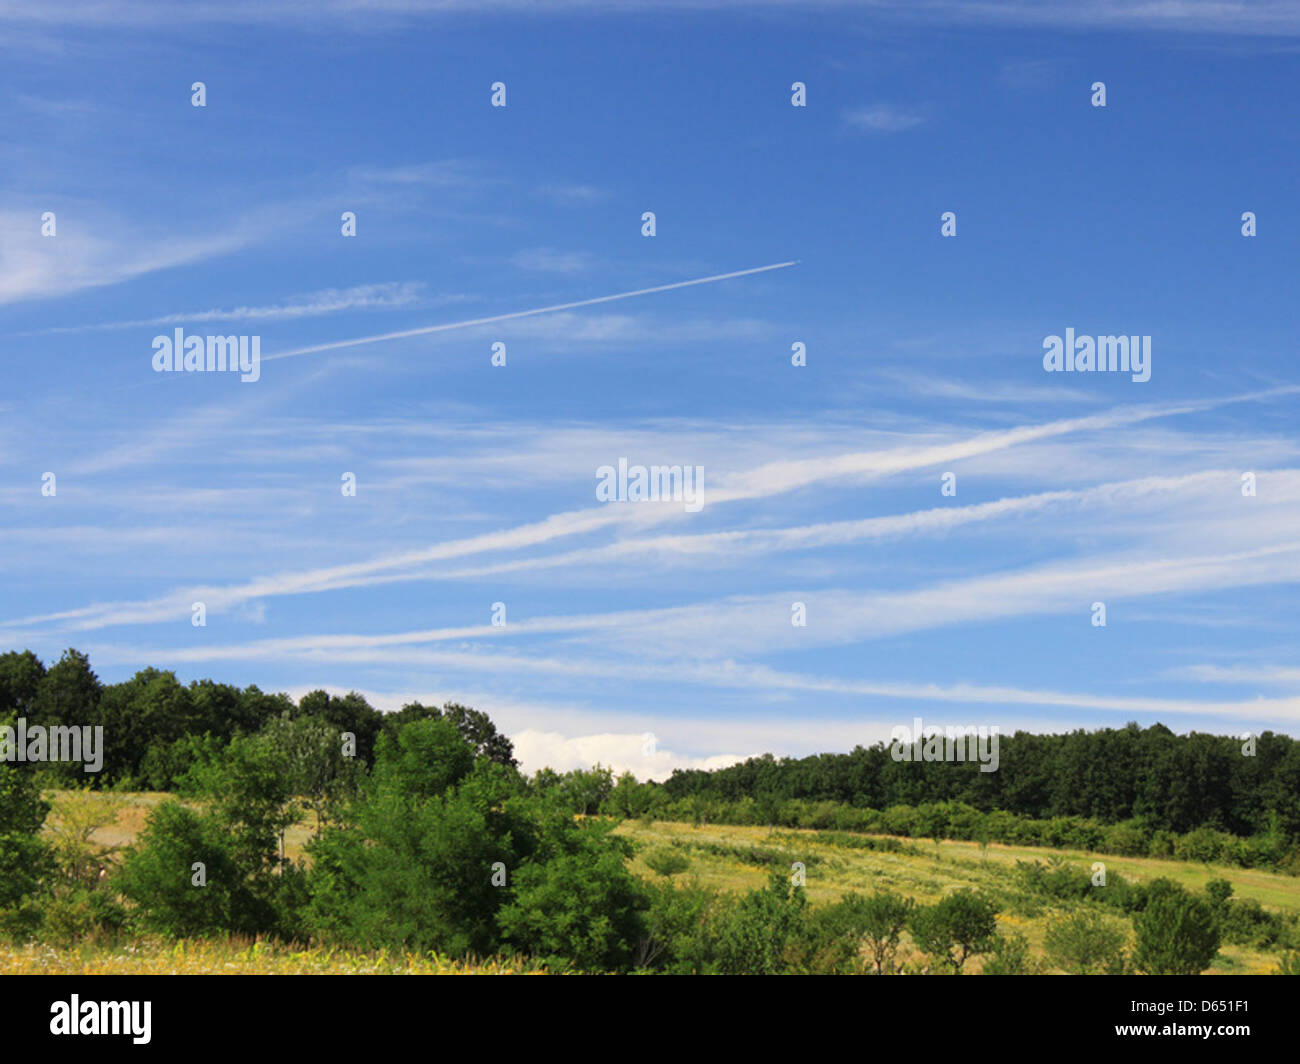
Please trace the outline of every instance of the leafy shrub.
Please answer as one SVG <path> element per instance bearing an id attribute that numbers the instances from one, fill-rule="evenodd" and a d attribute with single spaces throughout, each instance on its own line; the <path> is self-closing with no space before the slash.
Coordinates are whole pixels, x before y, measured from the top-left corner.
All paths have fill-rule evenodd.
<path id="1" fill-rule="evenodd" d="M 648 851 L 643 857 L 644 863 L 653 871 L 663 876 L 668 877 L 686 871 L 690 865 L 690 859 L 683 854 L 669 847 L 660 847 Z"/>
<path id="2" fill-rule="evenodd" d="M 574 823 L 560 796 L 525 798 L 515 770 L 484 758 L 475 761 L 472 749 L 450 721 L 427 717 L 404 725 L 393 735 L 382 733 L 377 743 L 375 773 L 344 823 L 329 827 L 307 847 L 313 858 L 307 921 L 313 933 L 331 941 L 347 941 L 369 947 L 386 946 L 454 954 L 492 952 L 501 940 L 496 914 L 509 895 L 498 872 L 514 881 L 521 861 L 536 856 L 540 833 Z M 538 888 L 535 871 L 525 881 Z"/>
<path id="3" fill-rule="evenodd" d="M 1183 861 L 1209 863 L 1218 860 L 1223 847 L 1221 839 L 1228 838 L 1220 833 L 1207 828 L 1199 828 L 1178 838 L 1173 845 L 1173 857 Z"/>
<path id="4" fill-rule="evenodd" d="M 852 910 L 858 922 L 857 926 L 860 930 L 860 938 L 865 939 L 877 975 L 893 971 L 895 956 L 902 932 L 912 914 L 915 904 L 912 899 L 902 897 L 890 891 L 877 891 L 871 895 L 854 901 Z"/>
<path id="5" fill-rule="evenodd" d="M 908 926 L 919 949 L 959 974 L 967 958 L 991 950 L 995 943 L 997 910 L 993 903 L 970 890 L 960 890 L 946 896 L 934 905 L 917 907 L 910 916 Z"/>
<path id="6" fill-rule="evenodd" d="M 1059 967 L 1072 974 L 1123 974 L 1125 965 L 1124 948 L 1126 937 L 1124 930 L 1106 923 L 1096 910 L 1082 909 L 1050 921 L 1046 930 L 1045 945 L 1048 956 Z"/>
<path id="7" fill-rule="evenodd" d="M 714 941 L 712 970 L 720 974 L 779 974 L 787 969 L 787 950 L 806 935 L 806 897 L 803 889 L 792 886 L 785 872 L 773 871 L 766 889 L 751 891 L 736 903 L 722 909 L 713 925 Z"/>
<path id="8" fill-rule="evenodd" d="M 642 913 L 650 904 L 640 883 L 625 867 L 631 846 L 625 840 L 608 835 L 612 824 L 590 823 L 563 829 L 562 837 L 543 847 L 538 858 L 525 861 L 513 877 L 512 899 L 500 908 L 497 919 L 506 940 L 519 949 L 560 966 L 568 961 L 583 971 L 627 971 L 635 958 L 635 946 L 646 930 Z"/>
<path id="9" fill-rule="evenodd" d="M 38 783 L 28 765 L 14 765 L 0 760 L 0 910 L 17 909 L 40 889 L 43 877 L 53 868 L 48 845 L 39 835 L 50 807 L 41 797 Z M 0 719 L 0 726 L 12 726 L 14 718 Z"/>
<path id="10" fill-rule="evenodd" d="M 1105 828 L 1103 836 L 1103 848 L 1105 852 L 1123 856 L 1146 856 L 1149 852 L 1152 834 L 1143 821 L 1136 819 L 1129 819 Z"/>
<path id="11" fill-rule="evenodd" d="M 1029 943 L 1025 936 L 1017 932 L 1007 935 L 997 935 L 989 953 L 984 960 L 981 972 L 986 975 L 1028 975 L 1039 974 L 1041 966 L 1031 954 Z"/>
<path id="12" fill-rule="evenodd" d="M 233 842 L 210 817 L 202 817 L 174 800 L 160 804 L 153 812 L 134 849 L 128 853 L 115 878 L 115 885 L 135 906 L 131 914 L 140 927 L 174 937 L 197 937 L 220 932 L 257 932 L 273 922 L 268 905 L 250 890 L 237 862 Z M 202 864 L 202 882 L 200 886 L 195 864 Z"/>
<path id="13" fill-rule="evenodd" d="M 1157 879 L 1147 886 L 1146 906 L 1134 919 L 1137 941 L 1133 962 L 1141 972 L 1156 975 L 1195 975 L 1210 967 L 1220 943 L 1220 931 L 1215 912 L 1208 901 L 1194 896 L 1177 884 L 1167 879 Z"/>
<path id="14" fill-rule="evenodd" d="M 56 943 L 70 943 L 117 932 L 123 928 L 127 919 L 126 911 L 107 890 L 80 887 L 56 890 L 43 907 L 42 937 Z"/>

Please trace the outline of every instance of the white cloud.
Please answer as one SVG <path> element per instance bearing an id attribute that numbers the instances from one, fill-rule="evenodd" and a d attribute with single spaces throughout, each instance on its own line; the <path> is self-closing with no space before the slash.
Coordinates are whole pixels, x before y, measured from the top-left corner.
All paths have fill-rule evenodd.
<path id="1" fill-rule="evenodd" d="M 554 184 L 543 186 L 538 189 L 538 195 L 564 204 L 577 205 L 597 202 L 608 197 L 609 193 L 605 190 L 589 184 Z"/>
<path id="2" fill-rule="evenodd" d="M 1300 667 L 1257 664 L 1243 664 L 1228 667 L 1213 665 L 1195 665 L 1173 670 L 1174 674 L 1188 677 L 1201 682 L 1210 683 L 1243 684 L 1294 687 L 1300 686 Z"/>
<path id="3" fill-rule="evenodd" d="M 7 211 L 0 214 L 0 230 L 8 234 L 0 244 L 0 304 L 64 295 L 80 290 L 117 284 L 147 274 L 227 254 L 247 246 L 261 235 L 252 224 L 236 224 L 215 235 L 169 235 L 141 233 L 128 226 L 104 220 L 92 223 L 64 211 L 57 217 L 57 236 L 41 236 L 41 211 L 23 212 Z"/>
<path id="4" fill-rule="evenodd" d="M 374 585 L 412 579 L 423 566 L 482 553 L 544 545 L 556 539 L 627 524 L 687 519 L 698 516 L 684 513 L 680 503 L 600 505 L 553 514 L 544 520 L 345 564 L 258 577 L 243 584 L 182 589 L 154 599 L 102 604 L 14 620 L 4 628 L 62 621 L 80 629 L 156 621 L 187 615 L 191 601 L 206 601 L 210 614 L 250 599 Z M 863 482 L 969 458 L 1069 434 L 1117 428 L 1190 411 L 1209 409 L 1225 404 L 1290 393 L 1298 389 L 1276 389 L 1270 392 L 1162 406 L 1124 407 L 1091 416 L 983 433 L 961 440 L 770 462 L 740 473 L 720 476 L 720 485 L 706 489 L 706 509 L 733 502 L 768 498 L 801 489 L 847 480 Z M 957 619 L 952 610 L 940 610 L 939 615 Z"/>
<path id="5" fill-rule="evenodd" d="M 829 11 L 862 11 L 875 17 L 922 24 L 956 24 L 1127 30 L 1157 29 L 1166 31 L 1271 36 L 1300 36 L 1300 13 L 1290 0 L 1076 0 L 1066 3 L 1037 0 L 617 0 L 554 0 L 542 6 L 534 0 L 337 0 L 325 5 L 305 5 L 298 0 L 225 0 L 219 4 L 183 0 L 69 0 L 7 0 L 0 8 L 0 23 L 41 29 L 73 26 L 124 29 L 175 29 L 212 24 L 283 25 L 314 29 L 323 22 L 368 29 L 377 26 L 401 26 L 459 15 L 509 12 L 557 16 L 675 10 L 797 11 L 811 7 Z"/>
<path id="6" fill-rule="evenodd" d="M 84 325 L 62 326 L 40 331 L 44 333 L 58 333 L 197 323 L 215 321 L 267 321 L 290 320 L 347 311 L 399 308 L 416 304 L 429 305 L 423 282 L 385 282 L 342 289 L 326 289 L 294 297 L 276 304 L 215 309 L 170 314 L 152 318 Z M 459 301 L 463 297 L 443 296 L 434 301 L 440 303 Z"/>
<path id="7" fill-rule="evenodd" d="M 1171 715 L 1284 722 L 1300 726 L 1300 697 L 1211 700 L 1149 697 L 958 682 L 950 684 L 838 679 L 799 674 L 732 660 L 708 662 L 679 661 L 673 664 L 639 664 L 625 656 L 615 660 L 583 660 L 572 655 L 545 657 L 471 650 L 434 650 L 378 644 L 378 638 L 398 643 L 407 633 L 392 637 L 354 637 L 350 647 L 344 637 L 292 640 L 267 640 L 228 646 L 125 647 L 107 643 L 90 647 L 91 659 L 104 665 L 145 661 L 198 664 L 220 660 L 294 662 L 311 665 L 361 665 L 434 669 L 441 675 L 458 672 L 474 677 L 518 674 L 539 677 L 576 677 L 641 684 L 665 684 L 675 690 L 689 684 L 739 691 L 821 693 L 882 700 L 889 708 L 874 711 L 870 718 L 882 723 L 883 737 L 902 711 L 896 708 L 897 701 L 933 705 L 1025 707 L 1103 711 L 1161 719 Z M 472 700 L 496 719 L 491 694 Z M 618 714 L 610 707 L 602 711 L 603 719 Z M 538 722 L 537 717 L 524 717 L 530 727 Z M 660 736 L 661 742 L 677 742 L 672 736 Z"/>
<path id="8" fill-rule="evenodd" d="M 883 133 L 900 132 L 922 124 L 927 120 L 925 115 L 921 110 L 888 104 L 876 104 L 844 110 L 843 115 L 844 121 L 854 128 L 871 132 Z"/>
<path id="9" fill-rule="evenodd" d="M 714 769 L 728 766 L 745 759 L 738 755 L 686 756 L 662 749 L 647 741 L 648 733 L 630 734 L 606 733 L 572 736 L 529 728 L 510 735 L 522 770 L 530 774 L 545 766 L 561 772 L 577 769 L 587 769 L 599 764 L 611 769 L 616 776 L 629 771 L 639 779 L 665 780 L 675 769 Z"/>
<path id="10" fill-rule="evenodd" d="M 582 272 L 592 267 L 593 260 L 588 253 L 571 251 L 567 252 L 547 247 L 522 250 L 511 257 L 511 263 L 519 269 L 551 273 L 570 274 Z"/>

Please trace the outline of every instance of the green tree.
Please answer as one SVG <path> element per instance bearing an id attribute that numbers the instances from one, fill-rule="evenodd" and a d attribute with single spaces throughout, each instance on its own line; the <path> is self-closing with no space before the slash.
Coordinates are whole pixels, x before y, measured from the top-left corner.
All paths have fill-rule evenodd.
<path id="1" fill-rule="evenodd" d="M 108 780 L 133 779 L 137 787 L 166 790 L 174 787 L 185 766 L 176 744 L 187 740 L 194 732 L 193 710 L 189 690 L 179 683 L 173 672 L 146 667 L 127 680 L 104 688 L 99 699 L 97 722 L 104 727 L 105 761 L 104 779 Z"/>
<path id="2" fill-rule="evenodd" d="M 41 679 L 29 707 L 28 725 L 38 724 L 47 728 L 58 726 L 77 727 L 92 726 L 97 723 L 101 684 L 91 668 L 86 655 L 70 647 Z M 66 762 L 51 762 L 41 766 L 41 774 L 56 780 L 84 782 L 83 765 Z"/>
<path id="3" fill-rule="evenodd" d="M 341 731 L 337 727 L 316 717 L 300 717 L 293 719 L 286 715 L 268 722 L 252 741 L 269 746 L 283 766 L 288 782 L 288 792 L 306 802 L 314 814 L 317 838 L 335 808 L 346 798 L 355 795 L 363 768 L 358 758 L 345 755 Z"/>
<path id="4" fill-rule="evenodd" d="M 285 861 L 285 834 L 298 818 L 293 768 L 288 751 L 275 741 L 275 736 L 260 734 L 235 738 L 226 748 L 207 748 L 210 756 L 196 763 L 184 777 L 184 791 L 207 798 L 209 814 L 231 837 L 239 867 L 251 878 L 261 880 L 280 871 Z"/>
<path id="5" fill-rule="evenodd" d="M 709 925 L 710 912 L 719 903 L 717 894 L 692 881 L 679 885 L 667 880 L 646 885 L 649 906 L 644 915 L 644 930 L 636 945 L 632 960 L 634 969 L 659 971 L 668 974 L 697 974 L 710 971 L 713 953 Z"/>
<path id="6" fill-rule="evenodd" d="M 632 850 L 626 840 L 611 834 L 614 823 L 595 821 L 576 825 L 568 818 L 550 823 L 535 854 L 523 862 L 512 877 L 511 900 L 501 908 L 497 919 L 506 939 L 519 949 L 558 965 L 568 962 L 585 971 L 626 971 L 633 965 L 638 941 L 646 934 L 645 911 L 650 906 L 646 891 L 625 865 Z"/>
<path id="7" fill-rule="evenodd" d="M 970 890 L 960 890 L 946 896 L 934 905 L 918 907 L 910 917 L 909 928 L 917 945 L 922 951 L 949 966 L 958 975 L 969 957 L 989 951 L 995 945 L 997 908 L 987 899 Z"/>
<path id="8" fill-rule="evenodd" d="M 1161 877 L 1148 885 L 1145 908 L 1133 918 L 1138 940 L 1134 955 L 1135 966 L 1144 973 L 1155 975 L 1196 975 L 1208 968 L 1216 956 L 1220 943 L 1220 927 L 1210 903 L 1191 894 L 1179 885 Z"/>
<path id="9" fill-rule="evenodd" d="M 146 826 L 115 876 L 115 886 L 134 904 L 133 917 L 143 928 L 174 937 L 194 937 L 225 932 L 255 933 L 271 929 L 275 920 L 268 902 L 251 890 L 236 854 L 233 840 L 213 817 L 198 814 L 176 801 L 166 801 L 154 809 Z"/>
<path id="10" fill-rule="evenodd" d="M 588 770 L 578 769 L 559 775 L 551 770 L 542 770 L 533 779 L 533 789 L 540 794 L 555 794 L 576 815 L 587 816 L 597 814 L 614 792 L 612 771 L 597 764 Z"/>
<path id="11" fill-rule="evenodd" d="M 52 870 L 52 860 L 47 844 L 39 835 L 50 807 L 42 798 L 35 775 L 30 765 L 12 763 L 0 757 L 0 911 L 15 909 L 40 889 L 43 878 Z M 3 729 L 13 727 L 17 717 L 0 718 L 0 754 L 9 754 L 4 748 L 9 736 Z"/>
<path id="12" fill-rule="evenodd" d="M 454 725 L 461 736 L 472 748 L 476 757 L 483 757 L 506 767 L 515 768 L 519 764 L 513 757 L 513 746 L 510 740 L 499 732 L 487 714 L 456 703 L 448 703 L 441 708 L 425 706 L 417 701 L 404 705 L 398 712 L 388 714 L 383 721 L 383 730 L 391 736 L 401 727 L 413 721 L 428 719 L 444 719 Z"/>
<path id="13" fill-rule="evenodd" d="M 70 648 L 65 650 L 57 663 L 51 667 L 40 680 L 30 708 L 33 719 L 29 723 L 51 726 L 60 724 L 78 726 L 90 724 L 94 721 L 101 689 L 101 685 L 85 654 Z"/>
<path id="14" fill-rule="evenodd" d="M 779 974 L 787 970 L 787 950 L 805 935 L 807 902 L 804 888 L 793 886 L 785 872 L 773 869 L 767 888 L 750 892 L 738 901 L 720 908 L 714 920 L 713 970 L 720 974 Z"/>
<path id="15" fill-rule="evenodd" d="M 333 696 L 322 690 L 317 690 L 304 695 L 296 708 L 290 715 L 295 718 L 304 717 L 315 718 L 331 726 L 340 733 L 347 733 L 355 737 L 357 758 L 364 764 L 372 764 L 375 744 L 384 724 L 384 717 L 379 711 L 370 706 L 363 696 L 354 691 L 341 697 Z"/>
<path id="16" fill-rule="evenodd" d="M 116 847 L 97 843 L 93 837 L 97 831 L 114 824 L 120 812 L 126 805 L 126 799 L 119 795 L 95 793 L 86 788 L 62 792 L 48 822 L 51 851 L 62 879 L 73 885 L 88 888 L 97 885 L 101 869 L 111 860 L 110 856 Z"/>
<path id="17" fill-rule="evenodd" d="M 860 905 L 861 930 L 873 962 L 876 974 L 891 974 L 894 969 L 894 960 L 902 933 L 912 913 L 915 904 L 912 899 L 903 897 L 891 891 L 881 889 L 862 899 Z"/>
<path id="18" fill-rule="evenodd" d="M 536 848 L 536 832 L 517 772 L 476 755 L 452 722 L 437 718 L 424 718 L 380 735 L 373 774 L 364 783 L 360 797 L 307 848 L 313 859 L 308 923 L 316 934 L 335 941 L 462 954 L 495 952 L 502 938 L 495 917 L 508 895 L 509 874 Z"/>
<path id="19" fill-rule="evenodd" d="M 0 655 L 0 717 L 13 713 L 17 716 L 27 716 L 31 711 L 31 707 L 46 671 L 40 659 L 30 651 L 8 652 Z"/>

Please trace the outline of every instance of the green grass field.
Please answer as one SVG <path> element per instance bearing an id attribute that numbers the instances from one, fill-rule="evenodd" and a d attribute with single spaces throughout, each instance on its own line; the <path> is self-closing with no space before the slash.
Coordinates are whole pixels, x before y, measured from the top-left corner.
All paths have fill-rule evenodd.
<path id="1" fill-rule="evenodd" d="M 1235 897 L 1257 899 L 1266 909 L 1300 914 L 1300 879 L 1256 870 L 993 844 L 982 855 L 978 844 L 969 842 L 899 839 L 918 853 L 889 853 L 843 844 L 847 837 L 840 833 L 792 829 L 656 822 L 650 825 L 635 821 L 622 823 L 617 831 L 643 845 L 642 855 L 657 846 L 677 849 L 691 861 L 689 869 L 673 878 L 696 877 L 702 884 L 719 890 L 740 891 L 755 889 L 766 883 L 768 865 L 779 853 L 784 869 L 797 861 L 805 863 L 807 897 L 813 905 L 836 901 L 846 892 L 886 888 L 928 904 L 951 890 L 970 886 L 998 900 L 1000 929 L 1023 933 L 1041 958 L 1044 931 L 1050 917 L 1070 910 L 1022 891 L 1013 873 L 1016 860 L 1047 861 L 1053 854 L 1086 872 L 1098 860 L 1133 883 L 1164 876 L 1195 890 L 1213 879 L 1225 879 L 1233 884 Z M 1210 974 L 1265 974 L 1277 966 L 1277 953 L 1224 944 Z M 655 876 L 638 855 L 632 867 L 647 879 Z M 1116 914 L 1115 923 L 1127 927 L 1129 922 Z M 869 836 L 847 836 L 849 842 Z"/>
<path id="2" fill-rule="evenodd" d="M 1228 879 L 1237 898 L 1257 900 L 1267 910 L 1300 914 L 1300 879 L 1256 870 L 993 844 L 983 852 L 975 842 L 900 839 L 909 853 L 866 848 L 875 837 L 792 829 L 630 821 L 620 824 L 616 831 L 638 845 L 632 870 L 649 880 L 659 878 L 642 859 L 652 850 L 669 849 L 684 855 L 691 864 L 673 880 L 692 880 L 721 891 L 740 892 L 763 887 L 772 867 L 788 871 L 794 862 L 804 863 L 808 898 L 813 906 L 835 901 L 848 892 L 888 888 L 927 904 L 956 888 L 973 887 L 998 901 L 1000 929 L 1024 934 L 1040 958 L 1048 919 L 1069 909 L 1023 890 L 1013 870 L 1017 860 L 1046 861 L 1054 855 L 1083 871 L 1100 861 L 1132 883 L 1164 876 L 1198 891 L 1211 879 Z M 284 947 L 242 941 L 177 943 L 143 940 L 134 944 L 0 947 L 0 972 L 368 972 L 453 973 L 521 971 L 529 966 L 509 961 L 470 965 L 444 959 Z M 165 794 L 139 793 L 115 796 L 121 803 L 112 821 L 97 828 L 90 838 L 98 846 L 119 848 L 132 842 Z M 1265 974 L 1277 966 L 1278 953 L 1225 944 L 1210 972 L 1214 974 Z M 297 858 L 312 833 L 312 825 L 305 821 L 289 832 L 287 854 Z M 54 793 L 51 822 L 56 822 L 65 795 Z M 1106 914 L 1120 927 L 1131 926 L 1120 914 Z M 901 960 L 920 959 L 905 947 Z M 978 972 L 978 959 L 967 970 Z"/>

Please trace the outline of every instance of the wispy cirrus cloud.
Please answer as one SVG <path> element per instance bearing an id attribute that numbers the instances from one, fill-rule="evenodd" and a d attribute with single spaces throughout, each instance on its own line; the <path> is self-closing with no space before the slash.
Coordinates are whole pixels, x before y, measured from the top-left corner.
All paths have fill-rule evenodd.
<path id="1" fill-rule="evenodd" d="M 265 237 L 267 230 L 250 219 L 207 234 L 193 233 L 188 235 L 143 231 L 106 217 L 91 221 L 65 213 L 57 217 L 57 236 L 41 236 L 41 211 L 20 212 L 0 211 L 0 230 L 8 235 L 0 244 L 0 304 L 55 297 L 85 289 L 114 285 L 151 273 L 233 253 Z"/>
<path id="2" fill-rule="evenodd" d="M 523 270 L 551 273 L 568 274 L 579 273 L 592 268 L 594 260 L 588 253 L 575 251 L 561 251 L 554 248 L 543 247 L 523 250 L 510 257 L 511 264 Z"/>
<path id="3" fill-rule="evenodd" d="M 732 659 L 678 662 L 670 672 L 656 664 L 641 664 L 628 656 L 616 660 L 579 658 L 571 654 L 543 656 L 472 649 L 436 650 L 393 643 L 384 646 L 373 637 L 352 637 L 352 642 L 338 638 L 314 647 L 305 639 L 286 646 L 283 641 L 269 640 L 226 646 L 137 647 L 108 644 L 93 647 L 95 658 L 106 662 L 152 660 L 192 663 L 294 659 L 308 664 L 329 661 L 390 667 L 415 665 L 476 675 L 511 673 L 536 676 L 578 676 L 599 680 L 674 685 L 688 683 L 741 691 L 780 691 L 832 694 L 943 705 L 982 706 L 1021 706 L 1084 709 L 1158 717 L 1170 714 L 1300 722 L 1300 697 L 1213 700 L 1102 694 L 995 684 L 961 683 L 949 684 L 878 680 L 863 681 L 796 673 Z"/>
<path id="4" fill-rule="evenodd" d="M 591 184 L 575 183 L 545 184 L 537 189 L 537 195 L 565 205 L 583 205 L 595 203 L 607 199 L 610 194 L 607 190 Z"/>
<path id="5" fill-rule="evenodd" d="M 370 29 L 376 24 L 397 26 L 470 13 L 513 12 L 556 17 L 583 13 L 609 15 L 650 10 L 762 10 L 768 12 L 814 8 L 852 12 L 859 9 L 876 17 L 916 23 L 1134 30 L 1300 36 L 1300 12 L 1290 0 L 1083 0 L 1067 3 L 1020 0 L 779 0 L 627 0 L 614 4 L 607 0 L 557 0 L 541 7 L 533 0 L 336 0 L 328 5 L 307 7 L 293 0 L 229 0 L 225 3 L 189 3 L 184 0 L 69 0 L 55 5 L 38 0 L 8 0 L 0 6 L 0 22 L 37 28 L 74 26 L 126 28 L 185 27 L 219 24 L 313 27 L 322 21 Z"/>
<path id="6" fill-rule="evenodd" d="M 559 539 L 623 525 L 634 528 L 646 522 L 681 521 L 687 517 L 679 504 L 663 503 L 626 506 L 597 505 L 553 514 L 543 520 L 333 566 L 262 576 L 240 584 L 182 589 L 150 599 L 105 603 L 15 620 L 5 628 L 60 622 L 79 630 L 113 625 L 147 623 L 183 615 L 196 598 L 206 602 L 212 612 L 250 600 L 404 581 L 427 566 L 487 552 L 538 547 Z M 709 507 L 771 498 L 801 490 L 844 481 L 867 482 L 1077 433 L 1104 431 L 1188 412 L 1287 393 L 1287 389 L 1178 404 L 1117 408 L 1101 414 L 979 434 L 963 439 L 768 462 L 755 468 L 720 476 L 718 486 L 709 490 Z M 931 608 L 924 592 L 916 602 L 900 600 L 893 604 L 904 614 Z M 167 447 L 167 433 L 157 439 L 133 446 Z M 978 595 L 1006 593 L 1007 587 L 979 589 Z M 951 609 L 940 609 L 936 616 L 956 616 Z M 136 458 L 134 449 L 116 461 Z M 211 415 L 219 421 L 223 415 L 218 408 Z M 714 623 L 709 614 L 699 623 Z M 849 630 L 862 630 L 857 622 Z"/>
<path id="7" fill-rule="evenodd" d="M 928 117 L 925 111 L 919 108 L 881 103 L 846 109 L 842 112 L 842 118 L 847 125 L 857 130 L 873 133 L 895 133 L 914 128 L 926 122 Z"/>
<path id="8" fill-rule="evenodd" d="M 293 297 L 279 303 L 175 313 L 151 318 L 56 327 L 38 331 L 42 333 L 62 333 L 210 322 L 215 321 L 278 321 L 314 317 L 348 311 L 388 309 L 459 302 L 467 296 L 445 295 L 430 299 L 422 282 L 385 282 L 342 289 L 325 289 Z"/>

